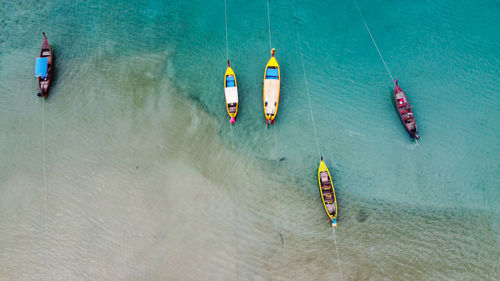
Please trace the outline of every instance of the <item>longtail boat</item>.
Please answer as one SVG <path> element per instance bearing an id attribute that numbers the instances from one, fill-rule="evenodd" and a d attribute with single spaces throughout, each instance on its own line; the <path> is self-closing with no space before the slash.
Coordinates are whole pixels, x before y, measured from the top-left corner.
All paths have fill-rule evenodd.
<path id="1" fill-rule="evenodd" d="M 409 134 L 411 138 L 419 139 L 418 129 L 413 112 L 405 94 L 398 84 L 398 79 L 393 80 L 395 83 L 394 98 L 396 106 L 402 122 Z"/>
<path id="2" fill-rule="evenodd" d="M 38 97 L 47 97 L 50 83 L 52 76 L 52 54 L 51 49 L 46 36 L 44 32 L 43 33 L 44 39 L 41 47 L 40 56 L 36 60 L 35 70 L 35 74 L 38 78 L 39 90 Z"/>
<path id="3" fill-rule="evenodd" d="M 274 120 L 277 114 L 279 101 L 280 89 L 280 72 L 279 65 L 277 61 L 274 56 L 275 50 L 274 47 L 271 51 L 271 57 L 266 66 L 264 75 L 263 90 L 263 101 L 264 111 L 266 119 L 266 124 L 269 125 L 274 123 Z"/>
<path id="4" fill-rule="evenodd" d="M 230 66 L 229 60 L 227 60 L 228 66 L 226 72 L 225 71 L 224 85 L 226 104 L 227 111 L 230 117 L 230 122 L 231 124 L 235 123 L 238 110 L 238 94 L 236 77 L 234 72 Z"/>
<path id="5" fill-rule="evenodd" d="M 318 168 L 318 181 L 320 193 L 323 205 L 333 227 L 337 227 L 337 204 L 335 192 L 332 180 L 331 175 L 326 165 L 323 160 L 323 157 L 321 157 L 321 161 Z"/>

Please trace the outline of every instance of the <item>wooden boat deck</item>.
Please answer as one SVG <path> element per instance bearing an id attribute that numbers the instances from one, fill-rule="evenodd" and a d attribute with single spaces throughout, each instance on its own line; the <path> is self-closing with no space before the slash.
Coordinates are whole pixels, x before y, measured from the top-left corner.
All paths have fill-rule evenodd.
<path id="1" fill-rule="evenodd" d="M 265 79 L 264 83 L 265 95 L 265 113 L 268 115 L 274 115 L 276 111 L 278 101 L 279 97 L 280 84 L 280 80 L 272 79 Z"/>

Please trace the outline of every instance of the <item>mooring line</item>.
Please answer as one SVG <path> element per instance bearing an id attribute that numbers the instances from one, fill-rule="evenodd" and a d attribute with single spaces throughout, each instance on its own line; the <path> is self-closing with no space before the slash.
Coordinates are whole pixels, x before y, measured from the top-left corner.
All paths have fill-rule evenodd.
<path id="1" fill-rule="evenodd" d="M 332 232 L 334 240 L 335 247 L 337 256 L 338 265 L 339 269 L 339 273 L 341 280 L 342 281 L 343 281 L 343 277 L 340 263 L 340 259 L 338 250 L 337 245 L 335 234 L 335 228 L 332 224 Z"/>
<path id="2" fill-rule="evenodd" d="M 356 0 L 353 0 L 353 1 L 362 20 L 368 33 L 384 65 L 390 77 L 392 82 L 395 83 L 394 80 L 394 79 L 386 63 L 378 47 L 370 30 L 362 13 L 360 9 Z"/>
<path id="3" fill-rule="evenodd" d="M 45 98 L 42 98 L 42 130 L 41 149 L 42 163 L 43 181 L 43 185 L 44 207 L 44 234 L 46 237 L 47 231 L 47 198 L 46 179 L 45 150 Z"/>
<path id="4" fill-rule="evenodd" d="M 278 148 L 277 133 L 276 124 L 273 125 L 274 137 L 274 143 L 275 163 L 275 168 L 277 172 L 279 165 L 279 161 Z M 282 193 L 280 192 L 278 192 L 279 207 L 281 208 L 282 204 L 281 205 L 282 199 Z M 277 227 L 278 225 L 278 231 L 280 235 L 282 237 L 281 231 L 282 229 L 280 221 L 279 221 Z M 284 247 L 284 242 L 281 243 Z M 283 241 L 283 237 L 282 239 L 281 237 L 282 240 Z"/>
<path id="5" fill-rule="evenodd" d="M 267 11 L 268 25 L 269 43 L 270 49 L 270 53 L 272 50 L 271 36 L 270 19 L 270 15 L 269 0 L 267 0 Z M 278 151 L 277 146 L 277 137 L 276 124 L 273 125 L 274 129 L 274 147 L 276 159 L 276 168 L 278 168 L 278 165 L 279 159 L 277 151 Z M 266 125 L 266 129 L 268 126 L 269 125 Z"/>
<path id="6" fill-rule="evenodd" d="M 310 93 L 308 85 L 308 80 L 307 80 L 305 67 L 301 45 L 302 45 L 301 38 L 299 34 L 297 21 L 295 24 L 297 39 L 299 46 L 300 57 L 302 66 L 303 73 L 306 89 L 308 100 L 309 109 L 315 135 L 318 152 L 318 158 L 322 157 L 321 156 L 321 152 L 318 135 L 314 118 L 311 102 Z M 294 17 L 296 22 L 296 20 L 295 7 L 293 7 Z"/>
<path id="7" fill-rule="evenodd" d="M 276 124 L 273 125 L 274 133 L 274 149 L 276 161 L 276 172 L 278 169 L 279 163 L 278 146 L 277 135 L 277 131 Z M 272 52 L 271 26 L 270 23 L 270 13 L 269 0 L 266 1 L 267 5 L 267 12 L 268 26 L 269 44 L 270 52 Z M 281 220 L 279 219 L 277 224 L 278 232 L 280 239 L 282 247 L 284 247 L 284 240 L 282 232 L 283 228 L 281 224 Z M 278 191 L 278 209 L 281 214 L 281 209 L 283 205 L 282 203 L 283 199 L 282 193 Z M 280 251 L 280 255 L 283 255 L 283 251 Z"/>
<path id="8" fill-rule="evenodd" d="M 295 5 L 293 5 L 293 13 L 295 21 L 295 26 L 297 38 L 299 49 L 300 57 L 303 73 L 306 89 L 311 118 L 314 130 L 316 141 L 318 152 L 318 156 L 321 157 L 321 151 L 319 143 L 319 137 L 317 131 L 312 108 L 308 83 L 303 56 L 302 47 L 301 49 L 302 41 L 298 29 L 298 25 L 295 8 Z M 337 244 L 335 236 L 335 229 L 332 224 L 332 231 L 334 239 L 335 248 L 337 256 L 337 260 L 341 281 L 343 281 L 342 268 L 341 270 L 340 257 L 338 251 Z"/>
<path id="9" fill-rule="evenodd" d="M 234 242 L 235 258 L 236 278 L 237 276 L 236 280 L 239 280 L 239 268 L 238 247 L 238 242 L 237 244 L 238 239 L 237 230 L 237 226 L 234 230 L 233 235 Z M 232 200 L 233 206 L 233 214 L 235 226 L 237 224 L 237 220 L 236 205 L 237 207 L 236 198 L 236 194 L 230 183 L 228 183 L 229 176 L 227 176 L 225 181 L 225 184 L 229 186 L 230 190 L 231 197 L 234 199 Z M 231 148 L 231 155 L 234 151 L 233 131 L 232 124 L 229 124 L 230 128 Z M 232 174 L 234 168 L 234 165 L 232 165 L 230 170 L 229 171 L 229 175 L 233 175 Z"/>
<path id="10" fill-rule="evenodd" d="M 274 124 L 274 147 L 276 162 L 276 171 L 278 170 L 279 162 L 280 161 L 278 153 L 277 131 L 276 124 Z M 270 13 L 269 0 L 267 0 L 267 14 L 268 24 L 269 46 L 269 51 L 272 52 L 271 26 L 270 25 Z M 279 219 L 278 218 L 277 228 L 281 243 L 282 247 L 284 247 L 284 240 L 282 232 L 283 228 L 281 224 L 281 220 Z M 278 210 L 281 214 L 281 209 L 283 205 L 282 203 L 283 199 L 282 192 L 281 193 L 278 189 Z M 282 256 L 284 251 L 280 251 L 280 256 Z M 268 128 L 268 126 L 265 127 Z"/>
<path id="11" fill-rule="evenodd" d="M 226 47 L 226 57 L 229 62 L 229 48 L 228 31 L 228 27 L 227 4 L 227 0 L 224 0 L 225 16 L 225 25 Z M 235 242 L 235 257 L 236 276 L 236 280 L 239 280 L 239 266 L 238 249 L 238 245 L 235 241 L 238 241 L 237 235 L 238 236 L 236 232 L 237 228 L 236 227 L 233 233 Z M 231 192 L 233 199 L 233 214 L 235 222 L 237 220 L 236 207 L 236 201 L 235 203 L 236 198 L 234 197 L 235 193 L 231 187 L 230 185 Z M 230 128 L 231 148 L 231 153 L 234 152 L 234 145 L 233 128 L 232 124 L 229 124 Z M 225 184 L 228 184 L 226 178 Z M 232 173 L 232 169 L 231 168 L 230 174 Z"/>
<path id="12" fill-rule="evenodd" d="M 276 124 L 274 124 L 274 140 L 275 148 L 274 146 L 275 150 L 276 162 L 276 166 L 278 166 L 279 159 L 277 151 L 278 151 L 277 146 L 277 137 Z"/>
<path id="13" fill-rule="evenodd" d="M 271 34 L 270 19 L 270 15 L 269 0 L 266 1 L 267 5 L 267 11 L 268 25 L 269 43 L 270 48 L 270 52 L 272 51 Z M 274 124 L 274 141 L 275 147 L 276 163 L 276 167 L 278 167 L 279 158 L 277 152 L 277 139 L 276 124 Z M 267 125 L 266 127 L 268 127 Z"/>
<path id="14" fill-rule="evenodd" d="M 337 257 L 337 260 L 339 268 L 339 272 L 341 279 L 341 281 L 343 281 L 343 277 L 340 262 L 340 258 L 337 246 L 336 238 L 335 233 L 335 228 L 332 223 L 332 234 L 334 239 L 334 243 Z M 330 159 L 331 163 L 334 163 L 332 154 L 330 152 Z"/>
<path id="15" fill-rule="evenodd" d="M 227 5 L 226 0 L 224 0 L 225 16 L 225 26 L 226 42 L 227 58 L 228 61 L 229 59 L 229 55 L 228 38 L 228 28 L 227 11 Z"/>
<path id="16" fill-rule="evenodd" d="M 233 127 L 230 123 L 230 128 L 231 142 L 231 146 L 232 150 L 234 150 L 234 146 L 233 133 L 233 128 L 231 127 Z"/>
<path id="17" fill-rule="evenodd" d="M 269 0 L 267 0 L 267 9 L 268 25 L 269 42 L 270 50 L 271 53 L 272 47 L 271 36 L 270 19 L 270 15 Z"/>
<path id="18" fill-rule="evenodd" d="M 277 210 L 278 212 L 278 216 L 276 216 L 278 219 L 277 225 L 276 225 L 279 236 L 281 247 L 284 248 L 285 246 L 285 239 L 283 235 L 283 230 L 284 230 L 281 217 L 283 213 L 283 205 L 284 207 L 283 200 L 284 202 L 283 195 L 283 191 L 282 193 L 279 189 L 277 190 L 278 194 L 278 206 Z M 278 150 L 277 131 L 276 124 L 274 124 L 274 140 L 275 162 L 275 171 L 277 174 L 279 166 L 280 158 L 278 154 Z M 279 252 L 278 257 L 277 255 L 278 260 L 283 260 L 283 256 L 284 252 L 283 250 Z M 278 272 L 279 275 L 279 270 L 275 269 L 274 268 L 273 272 Z M 278 265 L 278 262 L 275 262 L 275 265 Z"/>

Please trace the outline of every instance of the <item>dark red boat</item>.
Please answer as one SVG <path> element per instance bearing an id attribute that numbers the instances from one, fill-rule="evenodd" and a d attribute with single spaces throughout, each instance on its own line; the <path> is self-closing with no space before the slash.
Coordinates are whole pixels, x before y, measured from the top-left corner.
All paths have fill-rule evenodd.
<path id="1" fill-rule="evenodd" d="M 38 77 L 39 90 L 38 97 L 47 97 L 49 88 L 52 75 L 52 56 L 51 49 L 46 36 L 43 31 L 44 40 L 40 52 L 40 56 L 37 60 L 36 70 L 36 74 Z"/>
<path id="2" fill-rule="evenodd" d="M 410 105 L 405 94 L 398 84 L 398 79 L 394 79 L 395 84 L 394 97 L 396 106 L 402 122 L 406 129 L 410 135 L 410 137 L 415 139 L 419 139 L 418 128 Z"/>

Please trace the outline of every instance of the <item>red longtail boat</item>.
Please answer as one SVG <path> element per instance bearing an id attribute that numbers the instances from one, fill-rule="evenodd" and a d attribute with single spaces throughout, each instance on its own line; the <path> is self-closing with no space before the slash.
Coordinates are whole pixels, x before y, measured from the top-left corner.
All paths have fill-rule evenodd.
<path id="1" fill-rule="evenodd" d="M 419 139 L 418 128 L 410 105 L 405 94 L 398 84 L 398 79 L 394 79 L 395 85 L 394 96 L 396 107 L 400 116 L 401 121 L 410 135 L 410 137 L 415 139 Z"/>
<path id="2" fill-rule="evenodd" d="M 46 36 L 43 31 L 44 40 L 41 49 L 39 58 L 37 58 L 36 64 L 35 75 L 38 76 L 39 91 L 38 96 L 41 97 L 47 97 L 50 83 L 52 76 L 52 54 L 51 49 Z"/>

